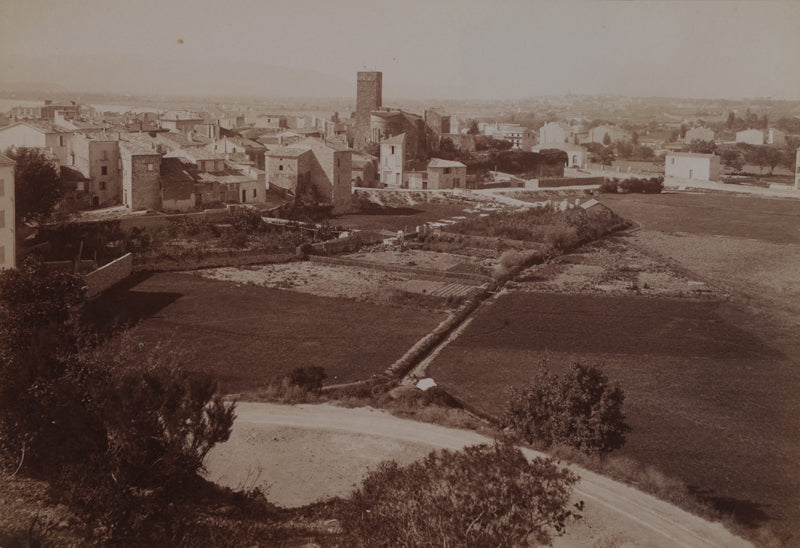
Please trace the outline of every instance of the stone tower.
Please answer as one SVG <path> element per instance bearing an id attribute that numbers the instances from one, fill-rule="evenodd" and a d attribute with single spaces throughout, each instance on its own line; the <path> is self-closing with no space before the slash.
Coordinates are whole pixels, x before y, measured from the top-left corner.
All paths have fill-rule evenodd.
<path id="1" fill-rule="evenodd" d="M 362 150 L 369 141 L 370 129 L 370 112 L 379 108 L 382 106 L 382 72 L 371 71 L 369 72 L 358 72 L 357 77 L 356 131 L 354 142 L 354 148 L 358 150 Z"/>

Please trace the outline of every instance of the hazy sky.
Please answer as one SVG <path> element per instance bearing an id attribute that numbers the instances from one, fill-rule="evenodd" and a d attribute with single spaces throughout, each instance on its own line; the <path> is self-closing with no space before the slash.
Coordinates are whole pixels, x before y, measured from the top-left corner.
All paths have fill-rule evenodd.
<path id="1" fill-rule="evenodd" d="M 116 56 L 120 59 L 112 69 L 101 65 L 76 67 L 76 71 L 139 72 L 154 91 L 174 91 L 182 89 L 168 69 L 177 63 L 210 67 L 230 61 L 249 66 L 269 65 L 312 71 L 340 79 L 345 89 L 354 88 L 355 72 L 366 67 L 384 72 L 384 96 L 394 97 L 508 98 L 568 92 L 697 97 L 770 97 L 800 100 L 800 2 L 728 1 L 682 2 L 541 2 L 533 0 L 397 0 L 393 2 L 348 0 L 57 0 L 2 0 L 0 7 L 0 51 L 9 63 L 3 65 L 0 83 L 30 78 L 36 59 L 59 59 L 65 70 L 91 56 Z M 27 72 L 9 60 L 30 59 Z M 35 81 L 48 81 L 47 73 Z"/>

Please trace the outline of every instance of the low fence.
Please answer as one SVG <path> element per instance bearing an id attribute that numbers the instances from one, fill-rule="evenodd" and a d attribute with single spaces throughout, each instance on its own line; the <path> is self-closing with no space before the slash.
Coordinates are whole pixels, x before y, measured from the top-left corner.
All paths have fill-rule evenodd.
<path id="1" fill-rule="evenodd" d="M 277 253 L 254 250 L 227 250 L 223 251 L 194 252 L 184 255 L 156 257 L 138 257 L 133 271 L 175 271 L 232 266 L 240 266 L 256 264 L 272 264 L 289 262 L 297 258 L 294 252 Z"/>
<path id="2" fill-rule="evenodd" d="M 129 253 L 85 275 L 84 280 L 86 284 L 88 298 L 92 298 L 115 285 L 130 276 L 133 270 L 133 255 Z"/>
<path id="3" fill-rule="evenodd" d="M 481 285 L 485 283 L 493 281 L 491 277 L 472 273 L 454 272 L 399 265 L 384 264 L 345 258 L 325 256 L 309 256 L 308 258 L 313 262 L 355 267 L 395 273 L 413 274 L 417 276 L 433 277 L 439 279 L 448 279 L 463 282 L 468 282 L 474 285 Z"/>
<path id="4" fill-rule="evenodd" d="M 590 186 L 602 184 L 604 177 L 577 177 L 573 178 L 565 177 L 560 177 L 558 178 L 540 178 L 538 181 L 538 188 L 554 188 L 566 186 Z"/>

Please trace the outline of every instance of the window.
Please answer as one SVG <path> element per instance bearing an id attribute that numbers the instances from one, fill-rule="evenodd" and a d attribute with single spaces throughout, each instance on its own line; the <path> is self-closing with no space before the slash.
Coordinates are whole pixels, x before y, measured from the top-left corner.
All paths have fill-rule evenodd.
<path id="1" fill-rule="evenodd" d="M 395 153 L 395 147 L 393 146 L 391 146 L 391 154 L 394 155 Z"/>
<path id="2" fill-rule="evenodd" d="M 283 164 L 279 165 L 279 171 L 282 171 L 283 169 L 283 165 L 281 165 Z"/>
<path id="3" fill-rule="evenodd" d="M 107 166 L 101 166 L 101 174 L 103 175 L 107 175 L 108 173 L 108 171 Z"/>
<path id="4" fill-rule="evenodd" d="M 671 164 L 674 165 L 675 163 L 675 158 L 673 158 L 675 157 L 671 158 Z"/>
<path id="5" fill-rule="evenodd" d="M 451 173 L 451 169 L 449 168 L 444 168 L 444 174 L 449 174 Z"/>
<path id="6" fill-rule="evenodd" d="M 5 264 L 5 246 L 0 246 L 0 264 Z"/>
<path id="7" fill-rule="evenodd" d="M 254 198 L 257 197 L 257 189 L 254 188 L 253 191 L 253 196 Z"/>
<path id="8" fill-rule="evenodd" d="M 62 147 L 64 146 L 64 140 L 63 136 L 59 136 L 59 146 Z"/>
<path id="9" fill-rule="evenodd" d="M 5 210 L 0 210 L 0 228 L 5 228 Z"/>
<path id="10" fill-rule="evenodd" d="M 106 190 L 106 183 L 105 181 L 101 181 L 99 184 L 99 190 L 103 191 Z"/>
<path id="11" fill-rule="evenodd" d="M 0 197 L 3 196 L 4 196 L 4 179 L 0 178 Z"/>
<path id="12" fill-rule="evenodd" d="M 148 168 L 148 171 L 153 171 L 154 167 L 153 163 L 149 163 L 147 164 Z"/>

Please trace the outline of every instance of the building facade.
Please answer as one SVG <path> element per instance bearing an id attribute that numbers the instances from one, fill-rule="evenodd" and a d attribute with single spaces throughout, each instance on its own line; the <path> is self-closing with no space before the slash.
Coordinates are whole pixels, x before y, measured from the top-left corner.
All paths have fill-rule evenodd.
<path id="1" fill-rule="evenodd" d="M 369 141 L 370 135 L 370 113 L 382 106 L 382 72 L 371 71 L 369 72 L 358 72 L 357 77 L 356 120 L 356 128 L 354 142 L 354 148 L 361 150 L 366 146 Z"/>
<path id="2" fill-rule="evenodd" d="M 539 130 L 539 145 L 550 144 L 559 144 L 572 142 L 573 134 L 569 127 L 565 123 L 549 122 L 543 125 Z"/>
<path id="3" fill-rule="evenodd" d="M 101 134 L 94 137 L 90 137 L 77 133 L 73 138 L 72 155 L 72 166 L 80 172 L 87 180 L 84 184 L 83 190 L 89 195 L 90 204 L 95 207 L 116 204 L 121 202 L 122 188 L 122 163 L 120 154 L 119 141 L 115 138 Z"/>
<path id="4" fill-rule="evenodd" d="M 616 126 L 604 125 L 589 129 L 588 142 L 599 143 L 604 145 L 606 141 L 615 142 L 628 142 L 632 140 L 632 137 L 630 133 Z"/>
<path id="5" fill-rule="evenodd" d="M 427 167 L 428 175 L 427 188 L 436 190 L 443 189 L 466 188 L 466 176 L 467 166 L 460 162 L 433 158 L 429 163 Z"/>
<path id="6" fill-rule="evenodd" d="M 404 133 L 381 142 L 380 147 L 379 172 L 380 176 L 380 183 L 385 186 L 396 187 L 402 187 L 404 180 L 406 134 Z"/>
<path id="7" fill-rule="evenodd" d="M 531 152 L 540 152 L 547 149 L 552 149 L 564 151 L 567 155 L 567 160 L 565 167 L 587 168 L 587 149 L 581 146 L 568 143 L 551 143 L 549 144 L 542 144 L 532 147 Z"/>
<path id="8" fill-rule="evenodd" d="M 736 133 L 736 143 L 742 143 L 759 146 L 759 145 L 763 145 L 765 141 L 764 134 L 761 130 L 753 129 L 747 129 Z"/>
<path id="9" fill-rule="evenodd" d="M 0 153 L 0 269 L 15 268 L 16 264 L 16 228 L 15 205 L 15 165 L 14 161 Z"/>
<path id="10" fill-rule="evenodd" d="M 712 154 L 684 153 L 671 153 L 666 155 L 665 164 L 665 176 L 679 178 L 712 181 L 718 181 L 720 174 L 720 157 Z"/>

